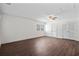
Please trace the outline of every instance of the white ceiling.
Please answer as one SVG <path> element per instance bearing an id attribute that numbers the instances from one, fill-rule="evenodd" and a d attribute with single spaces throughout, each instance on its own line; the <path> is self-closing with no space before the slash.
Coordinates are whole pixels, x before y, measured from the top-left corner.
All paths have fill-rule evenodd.
<path id="1" fill-rule="evenodd" d="M 69 3 L 12 3 L 11 5 L 5 4 L 3 4 L 3 12 L 9 14 L 23 17 L 27 17 L 35 19 L 40 19 L 38 20 L 42 19 L 40 20 L 46 20 L 47 16 L 50 15 L 54 15 L 58 17 L 60 18 L 58 19 L 67 20 L 76 20 L 78 18 L 79 14 L 79 4 Z"/>

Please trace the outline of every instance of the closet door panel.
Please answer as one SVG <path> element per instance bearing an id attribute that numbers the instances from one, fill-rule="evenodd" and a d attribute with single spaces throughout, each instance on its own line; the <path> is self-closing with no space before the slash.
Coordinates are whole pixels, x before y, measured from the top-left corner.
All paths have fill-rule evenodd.
<path id="1" fill-rule="evenodd" d="M 52 23 L 51 30 L 51 34 L 53 37 L 57 37 L 57 24 L 55 22 L 53 25 Z"/>
<path id="2" fill-rule="evenodd" d="M 62 30 L 63 32 L 62 27 L 62 25 L 64 24 L 60 23 L 58 24 L 57 25 L 57 30 L 56 28 L 57 33 L 57 37 L 60 38 L 62 38 L 63 37 Z"/>
<path id="3" fill-rule="evenodd" d="M 63 33 L 62 31 L 63 35 L 63 38 L 73 39 L 74 37 L 74 22 L 73 24 L 71 23 L 66 23 L 68 24 L 64 24 L 63 27 Z"/>

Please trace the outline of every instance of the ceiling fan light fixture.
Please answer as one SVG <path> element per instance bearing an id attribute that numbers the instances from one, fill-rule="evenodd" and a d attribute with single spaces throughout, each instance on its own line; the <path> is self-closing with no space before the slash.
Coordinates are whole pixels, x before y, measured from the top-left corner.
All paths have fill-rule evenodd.
<path id="1" fill-rule="evenodd" d="M 48 15 L 48 19 L 52 21 L 52 20 L 56 20 L 57 17 L 55 16 L 50 15 L 49 17 Z"/>

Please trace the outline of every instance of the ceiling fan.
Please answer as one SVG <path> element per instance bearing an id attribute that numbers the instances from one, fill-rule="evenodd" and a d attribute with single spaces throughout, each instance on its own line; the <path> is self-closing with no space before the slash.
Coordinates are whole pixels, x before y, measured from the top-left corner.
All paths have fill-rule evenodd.
<path id="1" fill-rule="evenodd" d="M 56 20 L 58 18 L 55 16 L 50 15 L 49 17 L 48 15 L 48 19 L 51 21 Z"/>

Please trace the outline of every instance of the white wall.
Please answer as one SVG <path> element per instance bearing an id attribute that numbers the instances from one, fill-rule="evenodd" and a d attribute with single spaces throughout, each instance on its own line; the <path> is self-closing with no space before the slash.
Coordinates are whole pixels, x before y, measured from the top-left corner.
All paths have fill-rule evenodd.
<path id="1" fill-rule="evenodd" d="M 45 27 L 49 30 L 47 31 L 46 32 L 47 36 L 50 36 L 60 38 L 66 38 L 75 40 L 79 40 L 77 38 L 79 37 L 78 34 L 79 36 L 79 31 L 78 27 L 79 27 L 78 25 L 79 23 L 76 23 L 79 21 L 75 22 L 77 21 L 65 21 L 57 20 L 50 23 L 47 23 L 46 27 L 47 26 L 51 28 L 49 28 Z"/>
<path id="2" fill-rule="evenodd" d="M 46 25 L 44 23 L 30 19 L 25 18 L 27 17 L 23 18 L 25 17 L 20 17 L 9 15 L 4 15 L 2 19 L 1 20 L 1 26 L 0 24 L 1 28 L 1 32 L 2 34 L 0 35 L 4 35 L 1 37 L 3 37 L 2 41 L 2 45 L 3 43 L 7 43 L 21 40 L 31 38 L 37 37 L 44 36 L 44 35 L 49 36 L 61 38 L 68 38 L 73 39 L 79 41 L 79 21 L 74 21 L 76 22 L 72 21 L 68 22 L 70 21 L 66 22 L 66 21 L 61 22 L 61 21 L 56 22 L 58 21 L 52 23 L 48 23 L 46 31 L 46 33 L 42 31 L 36 31 L 36 24 L 42 24 Z M 65 29 L 64 27 L 66 26 L 64 25 L 69 26 L 69 32 L 66 32 L 67 28 Z M 71 32 L 73 33 L 70 33 Z"/>
<path id="3" fill-rule="evenodd" d="M 2 25 L 1 27 L 2 17 L 3 12 L 2 9 L 2 5 L 0 3 L 0 46 L 1 44 L 1 40 L 3 39 L 2 36 Z"/>
<path id="4" fill-rule="evenodd" d="M 2 16 L 0 14 L 0 47 L 1 45 L 1 39 L 2 41 L 1 32 L 1 25 L 2 17 L 1 19 Z"/>
<path id="5" fill-rule="evenodd" d="M 32 38 L 43 36 L 44 36 L 44 32 L 42 31 L 37 31 L 36 29 L 36 25 L 39 24 L 44 24 L 44 23 L 36 21 L 22 17 L 14 16 L 8 15 L 4 15 L 3 17 L 2 26 L 2 30 L 4 31 L 2 31 L 4 38 L 2 41 L 2 43 L 7 43 L 20 40 Z"/>
<path id="6" fill-rule="evenodd" d="M 75 37 L 78 42 L 79 40 L 79 20 L 74 23 L 76 23 L 75 26 L 76 30 L 75 33 Z"/>

